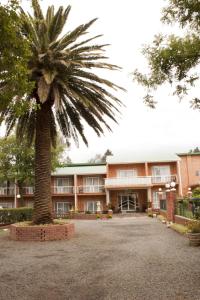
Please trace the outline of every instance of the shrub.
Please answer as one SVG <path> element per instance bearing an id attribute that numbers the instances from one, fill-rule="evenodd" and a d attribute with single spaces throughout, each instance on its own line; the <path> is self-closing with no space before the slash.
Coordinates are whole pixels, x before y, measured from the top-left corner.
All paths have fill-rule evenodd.
<path id="1" fill-rule="evenodd" d="M 0 223 L 5 224 L 10 224 L 18 222 L 27 221 L 31 221 L 32 219 L 33 212 L 33 208 L 29 208 L 23 207 L 21 208 L 4 209 L 0 209 Z"/>
<path id="2" fill-rule="evenodd" d="M 200 221 L 192 221 L 188 223 L 188 232 L 193 233 L 200 233 Z"/>

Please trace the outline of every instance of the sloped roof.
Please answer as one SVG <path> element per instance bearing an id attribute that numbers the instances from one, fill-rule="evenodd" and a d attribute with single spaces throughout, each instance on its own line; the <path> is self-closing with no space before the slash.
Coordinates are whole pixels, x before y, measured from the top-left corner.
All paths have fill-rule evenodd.
<path id="1" fill-rule="evenodd" d="M 112 156 L 107 156 L 107 163 L 110 164 L 118 164 L 135 163 L 154 162 L 166 162 L 179 161 L 180 159 L 176 154 L 172 154 L 154 153 L 148 153 L 150 152 L 145 153 L 141 153 L 137 152 L 138 153 L 132 153 L 120 154 Z"/>
<path id="2" fill-rule="evenodd" d="M 71 175 L 76 175 L 74 174 L 81 175 L 85 175 L 102 174 L 106 174 L 106 165 L 80 165 L 82 164 L 74 166 L 73 165 L 71 166 L 61 168 L 57 168 L 52 174 L 54 176 Z"/>

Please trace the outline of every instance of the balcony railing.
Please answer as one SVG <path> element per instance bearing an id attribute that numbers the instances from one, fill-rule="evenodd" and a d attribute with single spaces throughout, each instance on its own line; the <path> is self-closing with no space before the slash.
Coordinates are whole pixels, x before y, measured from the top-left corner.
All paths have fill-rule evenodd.
<path id="1" fill-rule="evenodd" d="M 160 176 L 152 176 L 151 178 L 152 184 L 162 184 L 169 183 L 173 181 L 173 182 L 177 182 L 177 176 L 175 175 L 162 175 Z"/>
<path id="2" fill-rule="evenodd" d="M 23 193 L 26 195 L 33 195 L 34 191 L 34 187 L 32 186 L 28 186 L 30 187 L 23 187 Z"/>
<path id="3" fill-rule="evenodd" d="M 172 182 L 172 181 L 177 182 L 177 178 L 176 175 L 168 175 L 166 176 L 139 176 L 133 177 L 115 178 L 106 178 L 105 181 L 105 186 L 114 186 L 112 187 L 119 186 L 125 187 L 128 186 L 149 186 L 153 184 L 163 184 L 167 183 Z"/>
<path id="4" fill-rule="evenodd" d="M 55 194 L 72 194 L 74 189 L 74 187 L 72 186 L 53 186 L 52 189 L 52 193 Z"/>
<path id="5" fill-rule="evenodd" d="M 137 177 L 133 177 L 115 178 L 109 178 L 105 179 L 105 186 L 128 186 L 137 185 L 135 186 L 144 185 L 151 185 L 151 177 L 139 176 Z"/>
<path id="6" fill-rule="evenodd" d="M 82 186 L 79 186 L 78 189 L 78 193 L 101 193 L 105 192 L 105 190 L 104 185 L 86 185 Z"/>
<path id="7" fill-rule="evenodd" d="M 5 196 L 13 196 L 15 192 L 15 187 L 0 187 L 0 195 Z"/>

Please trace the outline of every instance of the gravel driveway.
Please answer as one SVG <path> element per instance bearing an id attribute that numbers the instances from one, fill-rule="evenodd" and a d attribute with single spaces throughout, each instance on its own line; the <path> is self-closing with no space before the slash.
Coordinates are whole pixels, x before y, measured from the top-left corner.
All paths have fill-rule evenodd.
<path id="1" fill-rule="evenodd" d="M 83 300 L 104 299 L 139 299 L 158 300 L 162 299 L 179 300 L 200 300 L 200 248 L 189 247 L 187 239 L 175 232 L 167 228 L 157 220 L 144 217 L 123 218 L 101 221 L 76 221 L 76 236 L 72 240 L 53 242 L 20 242 L 10 241 L 7 233 L 0 233 L 0 300 L 7 300 L 58 300 L 79 299 Z"/>

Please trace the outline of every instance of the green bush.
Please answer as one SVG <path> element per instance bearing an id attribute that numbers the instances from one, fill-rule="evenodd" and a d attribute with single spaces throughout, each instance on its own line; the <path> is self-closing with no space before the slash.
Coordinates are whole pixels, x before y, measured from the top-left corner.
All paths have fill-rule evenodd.
<path id="1" fill-rule="evenodd" d="M 189 222 L 188 227 L 188 232 L 193 233 L 200 233 L 200 221 L 198 220 L 197 222 L 196 220 L 194 221 Z"/>
<path id="2" fill-rule="evenodd" d="M 3 224 L 10 224 L 18 222 L 27 221 L 31 221 L 32 219 L 33 212 L 33 208 L 29 208 L 23 207 L 21 208 L 4 209 L 0 209 L 0 223 Z"/>

